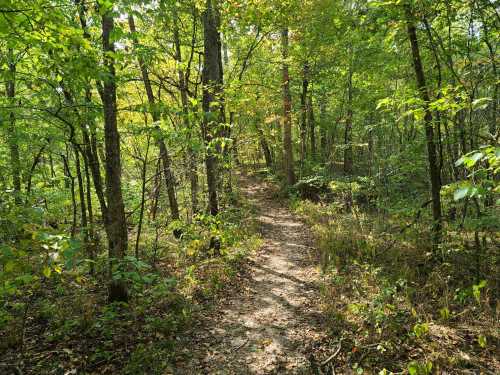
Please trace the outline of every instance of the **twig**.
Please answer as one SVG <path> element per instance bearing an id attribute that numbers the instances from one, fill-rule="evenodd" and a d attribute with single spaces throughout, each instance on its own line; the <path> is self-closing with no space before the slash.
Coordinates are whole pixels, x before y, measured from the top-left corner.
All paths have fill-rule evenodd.
<path id="1" fill-rule="evenodd" d="M 341 349 L 341 341 L 340 341 L 337 349 L 334 354 L 333 354 L 324 361 L 321 363 L 321 367 L 325 366 L 327 364 L 331 361 L 340 353 Z"/>

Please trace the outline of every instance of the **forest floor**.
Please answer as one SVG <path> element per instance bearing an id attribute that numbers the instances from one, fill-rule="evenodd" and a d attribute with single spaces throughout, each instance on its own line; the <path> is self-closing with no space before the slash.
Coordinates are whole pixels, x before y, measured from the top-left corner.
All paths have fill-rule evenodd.
<path id="1" fill-rule="evenodd" d="M 247 262 L 245 273 L 237 286 L 215 302 L 215 306 L 203 312 L 190 331 L 183 344 L 183 352 L 175 365 L 175 374 L 315 374 L 315 357 L 321 362 L 336 350 L 335 345 L 326 345 L 326 332 L 319 303 L 320 299 L 320 274 L 317 268 L 316 251 L 311 247 L 313 240 L 311 232 L 301 219 L 290 212 L 284 201 L 280 200 L 274 186 L 242 174 L 240 179 L 242 193 L 257 210 L 257 220 L 261 227 L 263 245 Z"/>

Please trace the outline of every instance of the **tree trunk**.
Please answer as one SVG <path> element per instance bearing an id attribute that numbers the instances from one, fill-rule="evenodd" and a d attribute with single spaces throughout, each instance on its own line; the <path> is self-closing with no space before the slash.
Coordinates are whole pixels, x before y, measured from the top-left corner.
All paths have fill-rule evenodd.
<path id="1" fill-rule="evenodd" d="M 86 183 L 86 194 L 88 215 L 88 219 L 89 231 L 88 229 L 89 237 L 89 255 L 91 260 L 95 261 L 96 251 L 97 245 L 96 247 L 94 232 L 94 223 L 92 203 L 91 184 L 91 180 L 89 168 L 89 163 L 84 153 L 83 157 L 85 177 Z M 93 275 L 95 271 L 95 267 L 92 261 L 90 264 L 90 274 Z"/>
<path id="2" fill-rule="evenodd" d="M 145 205 L 146 183 L 147 172 L 148 158 L 150 143 L 150 139 L 148 134 L 145 154 L 142 160 L 141 171 L 141 199 L 139 217 L 135 246 L 135 256 L 138 260 L 140 255 L 139 250 L 140 236 L 141 236 L 143 220 L 144 216 Z"/>
<path id="3" fill-rule="evenodd" d="M 99 156 L 97 145 L 96 130 L 95 124 L 91 116 L 86 116 L 85 121 L 80 123 L 82 133 L 84 142 L 84 150 L 86 161 L 86 168 L 90 169 L 95 190 L 99 203 L 104 222 L 106 221 L 107 213 L 107 205 L 102 180 Z M 90 35 L 88 31 L 87 25 L 85 4 L 83 0 L 75 0 L 75 3 L 78 7 L 78 15 L 84 38 L 90 40 Z M 87 106 L 91 107 L 92 101 L 92 93 L 90 83 L 87 83 L 85 89 L 85 102 Z M 89 205 L 89 218 L 92 225 L 93 219 L 90 218 L 93 217 L 90 203 L 90 199 L 88 199 Z M 104 162 L 104 158 L 100 159 Z M 85 173 L 89 173 L 87 169 Z"/>
<path id="4" fill-rule="evenodd" d="M 165 143 L 161 134 L 158 137 L 158 143 L 160 150 L 160 157 L 162 161 L 163 167 L 163 172 L 165 179 L 165 184 L 167 188 L 167 194 L 168 196 L 172 220 L 179 220 L 180 217 L 177 199 L 175 189 L 175 178 L 171 168 L 171 160 Z M 159 127 L 155 128 L 159 133 L 160 131 Z"/>
<path id="5" fill-rule="evenodd" d="M 221 100 L 222 88 L 222 74 L 221 70 L 222 64 L 221 59 L 219 25 L 219 17 L 216 5 L 216 0 L 206 0 L 206 8 L 203 14 L 204 42 L 204 61 L 202 74 L 203 92 L 203 100 L 202 104 L 204 115 L 202 125 L 202 132 L 206 149 L 205 161 L 207 177 L 209 208 L 211 215 L 217 215 L 219 209 L 218 205 L 217 186 L 217 161 L 215 153 L 217 149 L 213 143 L 214 135 L 220 133 L 218 128 L 223 116 L 223 109 Z"/>
<path id="6" fill-rule="evenodd" d="M 289 79 L 288 58 L 289 39 L 288 36 L 288 28 L 284 28 L 281 35 L 282 53 L 283 63 L 282 67 L 283 91 L 283 137 L 284 167 L 288 185 L 293 185 L 296 181 L 294 169 L 293 151 L 292 138 L 291 99 Z"/>
<path id="7" fill-rule="evenodd" d="M 171 168 L 171 160 L 163 137 L 161 134 L 159 126 L 155 126 L 157 133 L 157 141 L 160 152 L 160 158 L 162 161 L 165 180 L 169 202 L 172 220 L 179 220 L 180 217 L 178 204 L 175 189 L 175 178 Z M 151 114 L 154 122 L 157 123 L 160 121 L 160 115 L 158 111 L 155 107 L 155 100 L 147 68 L 143 59 L 139 55 L 138 60 L 144 86 L 151 109 Z M 135 34 L 136 30 L 134 19 L 130 14 L 128 19 L 130 31 Z M 138 43 L 137 37 L 133 36 L 133 41 L 135 48 Z"/>
<path id="8" fill-rule="evenodd" d="M 413 18 L 412 10 L 409 5 L 405 5 L 405 10 L 407 27 L 407 31 L 410 42 L 417 85 L 421 98 L 424 103 L 425 116 L 424 116 L 426 139 L 431 185 L 432 207 L 434 224 L 433 225 L 433 241 L 435 249 L 441 240 L 442 220 L 441 213 L 441 202 L 440 197 L 441 181 L 436 147 L 434 141 L 434 135 L 433 120 L 431 110 L 429 106 L 430 100 L 428 90 L 426 84 L 424 72 L 422 65 L 419 48 L 415 24 Z"/>
<path id="9" fill-rule="evenodd" d="M 310 152 L 311 158 L 315 159 L 316 157 L 317 150 L 316 149 L 316 131 L 315 127 L 316 127 L 314 114 L 314 110 L 312 98 L 312 94 L 310 94 L 308 100 L 307 111 L 308 109 L 308 123 L 309 127 L 310 145 Z"/>
<path id="10" fill-rule="evenodd" d="M 79 196 L 80 203 L 81 221 L 81 226 L 80 230 L 83 235 L 84 244 L 86 248 L 88 244 L 88 230 L 87 213 L 85 196 L 83 180 L 81 169 L 80 157 L 77 145 L 73 145 L 73 147 L 75 158 L 75 165 L 77 177 Z"/>
<path id="11" fill-rule="evenodd" d="M 241 166 L 241 162 L 239 158 L 238 145 L 238 140 L 236 135 L 233 135 L 232 140 L 233 141 L 232 146 L 232 157 L 236 165 L 237 166 Z M 232 129 L 235 126 L 238 128 L 238 122 L 235 124 L 234 121 L 235 114 L 234 112 L 230 112 L 229 117 L 229 125 Z"/>
<path id="12" fill-rule="evenodd" d="M 320 129 L 319 127 L 320 135 L 321 159 L 323 160 L 327 157 L 328 151 L 327 133 L 326 124 L 326 98 L 324 94 L 320 99 L 319 108 L 320 112 L 319 117 L 319 123 Z"/>
<path id="13" fill-rule="evenodd" d="M 108 239 L 111 279 L 109 286 L 109 301 L 128 301 L 128 293 L 126 285 L 123 281 L 113 280 L 112 275 L 116 268 L 116 262 L 122 259 L 126 255 L 128 244 L 128 237 L 121 183 L 121 170 L 120 139 L 117 124 L 116 79 L 113 54 L 115 49 L 110 37 L 114 27 L 114 21 L 110 10 L 106 10 L 102 16 L 102 38 L 104 57 L 104 66 L 107 72 L 107 76 L 103 83 L 102 99 L 103 105 L 105 149 L 106 193 L 108 206 L 105 221 L 105 226 Z"/>
<path id="14" fill-rule="evenodd" d="M 196 152 L 191 143 L 193 128 L 189 120 L 190 109 L 189 111 L 188 89 L 187 82 L 184 70 L 182 68 L 182 55 L 178 24 L 179 18 L 176 5 L 174 3 L 173 10 L 173 32 L 175 51 L 175 58 L 177 61 L 178 66 L 177 73 L 178 71 L 179 92 L 180 92 L 183 115 L 183 122 L 186 129 L 189 129 L 188 134 L 188 177 L 190 182 L 191 196 L 191 204 L 192 214 L 198 213 L 198 184 L 197 161 Z"/>
<path id="15" fill-rule="evenodd" d="M 84 143 L 84 150 L 94 185 L 94 187 L 100 207 L 104 222 L 107 215 L 107 205 L 105 197 L 100 164 L 97 147 L 97 141 L 95 131 L 95 126 L 90 119 L 87 118 L 87 121 L 81 123 L 81 127 Z M 90 89 L 86 88 L 86 104 L 91 105 Z M 87 126 L 90 128 L 90 135 L 89 132 Z"/>
<path id="16" fill-rule="evenodd" d="M 71 192 L 72 212 L 72 221 L 71 225 L 70 234 L 71 238 L 75 238 L 76 228 L 77 205 L 76 203 L 74 178 L 71 173 L 69 163 L 68 157 L 64 155 L 61 155 L 63 161 L 65 177 Z"/>
<path id="17" fill-rule="evenodd" d="M 42 155 L 47 145 L 48 144 L 44 144 L 40 149 L 35 156 L 27 177 L 26 188 L 26 194 L 28 198 L 31 193 L 32 181 L 33 175 L 35 171 L 36 167 L 39 163 L 41 161 Z"/>
<path id="18" fill-rule="evenodd" d="M 347 87 L 347 110 L 345 123 L 344 138 L 344 152 L 343 171 L 346 176 L 352 175 L 353 169 L 353 162 L 352 139 L 352 129 L 353 109 L 352 96 L 353 98 L 352 75 L 353 77 L 352 55 L 350 58 L 349 67 Z"/>
<path id="19" fill-rule="evenodd" d="M 21 174 L 20 156 L 17 133 L 15 123 L 15 114 L 13 108 L 9 115 L 9 124 L 7 129 L 8 133 L 8 138 L 10 157 L 10 163 L 11 169 L 15 204 L 20 205 L 21 203 L 21 181 L 20 172 Z M 6 86 L 6 95 L 9 101 L 9 105 L 13 107 L 15 106 L 15 83 L 16 67 L 14 59 L 13 50 L 9 48 L 8 53 L 8 78 Z"/>
<path id="20" fill-rule="evenodd" d="M 301 94 L 301 111 L 300 134 L 300 158 L 301 174 L 303 171 L 307 150 L 307 120 L 308 114 L 307 112 L 308 108 L 307 99 L 308 101 L 309 70 L 309 66 L 306 60 L 303 67 L 302 93 Z"/>
<path id="21" fill-rule="evenodd" d="M 157 213 L 158 205 L 158 201 L 161 182 L 160 176 L 161 170 L 161 162 L 159 159 L 158 161 L 155 168 L 155 173 L 153 181 L 153 185 L 150 196 L 151 203 L 150 210 L 150 220 L 155 222 Z"/>
<path id="22" fill-rule="evenodd" d="M 256 128 L 260 143 L 264 156 L 266 164 L 266 167 L 270 170 L 272 170 L 273 166 L 273 161 L 271 152 L 263 131 L 260 126 L 260 124 L 256 124 Z"/>

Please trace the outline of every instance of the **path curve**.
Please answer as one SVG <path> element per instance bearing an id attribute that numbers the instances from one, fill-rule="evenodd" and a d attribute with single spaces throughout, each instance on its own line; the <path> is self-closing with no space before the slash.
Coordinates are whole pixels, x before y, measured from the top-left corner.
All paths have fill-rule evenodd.
<path id="1" fill-rule="evenodd" d="M 272 186 L 249 177 L 241 176 L 242 192 L 258 211 L 258 220 L 261 224 L 263 244 L 260 250 L 250 258 L 248 275 L 239 287 L 238 292 L 223 299 L 193 331 L 197 333 L 189 338 L 189 359 L 177 364 L 176 374 L 313 374 L 310 359 L 311 346 L 324 340 L 326 334 L 318 304 L 319 300 L 319 273 L 315 264 L 310 229 L 286 208 L 283 202 L 276 199 Z"/>

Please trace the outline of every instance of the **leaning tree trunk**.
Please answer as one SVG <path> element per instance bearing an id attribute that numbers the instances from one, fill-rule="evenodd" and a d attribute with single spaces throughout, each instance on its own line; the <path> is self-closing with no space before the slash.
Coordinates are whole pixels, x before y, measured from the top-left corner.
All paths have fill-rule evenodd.
<path id="1" fill-rule="evenodd" d="M 424 118 L 429 169 L 430 173 L 433 218 L 434 222 L 433 227 L 433 242 L 435 249 L 441 240 L 442 222 L 440 193 L 441 185 L 441 181 L 436 146 L 434 142 L 434 133 L 432 113 L 429 105 L 430 99 L 425 79 L 424 71 L 422 65 L 419 48 L 415 24 L 413 18 L 412 10 L 410 6 L 406 4 L 405 11 L 408 37 L 409 37 L 412 53 L 413 62 L 418 90 L 423 101 L 425 114 Z"/>
<path id="2" fill-rule="evenodd" d="M 108 295 L 110 302 L 117 301 L 128 301 L 128 294 L 126 284 L 122 281 L 113 280 L 112 275 L 116 268 L 116 263 L 124 257 L 127 251 L 128 244 L 127 229 L 121 185 L 121 170 L 120 139 L 117 124 L 116 78 L 113 55 L 115 49 L 110 37 L 114 27 L 114 20 L 109 9 L 102 16 L 102 38 L 104 57 L 104 66 L 108 74 L 103 83 L 102 97 L 104 120 L 105 158 L 107 213 L 105 220 L 105 227 L 108 239 L 111 278 Z"/>
<path id="3" fill-rule="evenodd" d="M 171 213 L 171 218 L 177 221 L 180 217 L 178 204 L 175 189 L 175 178 L 171 166 L 171 159 L 163 137 L 160 132 L 160 128 L 157 124 L 155 127 L 157 132 L 156 136 L 158 145 L 160 152 L 160 158 L 163 164 L 163 169 Z M 138 56 L 138 60 L 140 69 L 148 100 L 152 110 L 151 114 L 154 122 L 156 123 L 160 121 L 160 115 L 158 111 L 155 107 L 155 100 L 147 68 L 142 57 Z M 130 31 L 135 34 L 136 30 L 134 19 L 130 14 L 128 19 L 129 23 Z M 133 38 L 134 47 L 138 45 L 138 41 L 136 35 Z"/>
<path id="4" fill-rule="evenodd" d="M 291 98 L 289 80 L 289 72 L 287 58 L 288 60 L 288 46 L 289 42 L 288 37 L 288 28 L 284 28 L 281 35 L 282 51 L 283 64 L 282 68 L 283 84 L 283 112 L 284 117 L 283 134 L 284 167 L 288 185 L 292 185 L 296 182 L 294 170 L 293 149 L 292 145 L 291 112 Z"/>
<path id="5" fill-rule="evenodd" d="M 213 142 L 213 135 L 219 133 L 218 128 L 223 116 L 223 106 L 221 101 L 222 89 L 222 74 L 221 69 L 222 65 L 220 48 L 219 17 L 216 5 L 216 0 L 206 0 L 206 9 L 203 14 L 204 42 L 204 61 L 202 74 L 203 92 L 203 99 L 202 106 L 204 114 L 202 125 L 202 131 L 206 149 L 205 160 L 207 179 L 209 210 L 212 215 L 217 215 L 219 209 L 218 205 L 217 186 L 217 161 L 215 153 L 216 148 Z"/>

